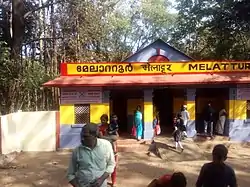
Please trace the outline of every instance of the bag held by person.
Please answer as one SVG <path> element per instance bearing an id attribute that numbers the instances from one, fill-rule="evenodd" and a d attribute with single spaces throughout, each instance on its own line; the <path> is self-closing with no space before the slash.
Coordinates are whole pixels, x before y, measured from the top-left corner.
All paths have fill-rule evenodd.
<path id="1" fill-rule="evenodd" d="M 161 129 L 159 124 L 157 124 L 155 128 L 156 132 L 156 135 L 159 135 L 161 133 Z"/>

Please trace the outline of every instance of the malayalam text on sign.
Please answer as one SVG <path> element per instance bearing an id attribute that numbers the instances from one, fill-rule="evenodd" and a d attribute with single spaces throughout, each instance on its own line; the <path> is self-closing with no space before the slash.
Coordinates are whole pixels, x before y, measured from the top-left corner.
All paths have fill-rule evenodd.
<path id="1" fill-rule="evenodd" d="M 136 63 L 138 62 L 131 63 L 122 63 L 68 63 L 62 64 L 62 76 L 76 76 L 99 75 L 143 75 L 177 74 L 200 73 L 219 73 L 232 72 L 230 73 L 237 72 L 250 72 L 250 62 L 174 62 L 170 62 Z"/>

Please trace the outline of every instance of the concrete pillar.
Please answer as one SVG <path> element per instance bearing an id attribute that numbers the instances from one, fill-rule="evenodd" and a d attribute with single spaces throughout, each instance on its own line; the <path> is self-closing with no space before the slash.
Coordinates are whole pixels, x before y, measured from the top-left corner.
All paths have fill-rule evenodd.
<path id="1" fill-rule="evenodd" d="M 143 114 L 144 122 L 144 139 L 148 140 L 152 139 L 153 135 L 153 127 L 152 127 L 154 115 L 153 98 L 152 100 L 153 94 L 153 90 L 151 89 L 147 89 L 145 90 L 144 91 L 144 110 Z"/>
<path id="2" fill-rule="evenodd" d="M 190 119 L 187 127 L 187 133 L 188 137 L 192 137 L 195 136 L 196 132 L 195 124 L 196 110 L 195 102 L 196 96 L 196 89 L 188 89 L 190 88 L 186 89 L 186 99 L 187 109 L 190 115 Z"/>
<path id="3" fill-rule="evenodd" d="M 250 139 L 250 126 L 248 122 L 247 121 L 247 102 L 246 98 L 241 98 L 239 94 L 239 96 L 237 96 L 237 89 L 245 89 L 240 87 L 238 88 L 230 88 L 229 91 L 229 102 L 228 121 L 229 127 L 225 128 L 230 132 L 225 132 L 226 136 L 228 134 L 230 138 L 231 139 L 237 141 L 249 141 Z"/>

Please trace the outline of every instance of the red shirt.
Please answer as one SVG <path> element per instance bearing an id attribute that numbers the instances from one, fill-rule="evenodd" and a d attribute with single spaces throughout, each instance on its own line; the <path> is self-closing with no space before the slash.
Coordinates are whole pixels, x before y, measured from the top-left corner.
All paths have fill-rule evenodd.
<path id="1" fill-rule="evenodd" d="M 172 175 L 167 174 L 162 176 L 158 179 L 158 180 L 160 184 L 168 184 L 170 181 Z"/>
<path id="2" fill-rule="evenodd" d="M 108 124 L 106 125 L 100 125 L 99 127 L 99 131 L 103 134 L 101 135 L 105 135 L 106 131 L 107 127 L 108 129 Z"/>

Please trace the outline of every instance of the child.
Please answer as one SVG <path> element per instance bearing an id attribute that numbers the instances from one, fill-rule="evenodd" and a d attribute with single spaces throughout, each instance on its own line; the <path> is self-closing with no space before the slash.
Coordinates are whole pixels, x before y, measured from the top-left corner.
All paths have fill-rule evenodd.
<path id="1" fill-rule="evenodd" d="M 181 124 L 181 120 L 177 118 L 174 118 L 174 130 L 173 135 L 175 143 L 175 149 L 177 149 L 179 145 L 179 148 L 180 146 L 182 153 L 184 149 L 181 143 L 182 137 Z"/>
<path id="2" fill-rule="evenodd" d="M 159 157 L 158 149 L 157 151 L 156 145 L 154 139 L 155 141 L 155 137 L 161 133 L 160 123 L 158 114 L 156 114 L 156 116 L 153 121 L 153 134 L 152 141 L 150 145 L 148 150 L 147 155 L 150 156 L 150 153 L 153 152 L 157 154 Z"/>
<path id="3" fill-rule="evenodd" d="M 118 121 L 117 115 L 113 114 L 111 118 L 111 121 L 106 131 L 108 137 L 110 138 L 115 155 L 117 151 L 116 152 L 116 147 L 115 142 L 117 141 L 119 134 L 118 136 L 118 132 L 119 126 L 117 121 Z"/>
<path id="4" fill-rule="evenodd" d="M 161 133 L 160 123 L 158 114 L 157 114 L 153 121 L 153 129 L 154 131 L 153 140 L 154 142 L 154 138 Z"/>

